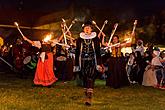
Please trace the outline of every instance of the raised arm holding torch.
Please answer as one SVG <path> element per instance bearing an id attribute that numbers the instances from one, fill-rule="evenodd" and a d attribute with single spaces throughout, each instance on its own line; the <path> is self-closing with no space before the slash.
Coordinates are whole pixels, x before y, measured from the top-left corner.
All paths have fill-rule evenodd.
<path id="1" fill-rule="evenodd" d="M 118 26 L 118 24 L 117 22 L 114 26 L 114 29 L 113 29 L 110 37 L 108 43 L 108 47 L 110 45 L 112 38 Z"/>
<path id="2" fill-rule="evenodd" d="M 103 25 L 101 29 L 99 28 L 95 21 L 92 21 L 92 24 L 95 25 L 95 26 L 100 32 L 101 33 L 104 35 L 105 35 L 103 31 L 103 30 L 105 26 L 105 23 L 106 25 L 108 21 L 106 20 Z"/>
<path id="3" fill-rule="evenodd" d="M 132 36 L 135 32 L 136 27 L 137 23 L 137 19 L 136 21 L 135 19 L 133 29 L 131 34 Z"/>
<path id="4" fill-rule="evenodd" d="M 62 20 L 64 24 L 64 28 L 63 32 L 64 36 L 65 44 L 67 44 L 67 39 L 66 41 L 67 38 L 66 37 L 70 38 L 70 39 L 74 40 L 75 39 L 69 36 L 67 36 L 66 35 L 70 30 L 73 25 L 73 23 L 74 25 L 77 20 L 78 19 L 74 19 L 70 25 L 69 24 L 69 28 L 66 24 L 66 22 L 62 17 Z M 65 31 L 65 29 L 66 29 L 66 30 Z"/>
<path id="5" fill-rule="evenodd" d="M 66 23 L 64 19 L 62 17 L 62 19 L 64 26 L 62 32 L 63 30 L 63 35 L 65 44 L 67 45 L 66 33 L 65 29 L 66 27 Z"/>
<path id="6" fill-rule="evenodd" d="M 76 24 L 74 23 L 78 20 L 76 19 L 74 19 L 70 25 L 69 24 L 69 28 L 66 24 L 66 22 L 62 17 L 62 20 L 64 24 L 65 30 L 66 28 L 65 34 L 67 34 L 70 30 L 73 25 L 74 24 Z M 68 38 L 75 39 L 71 37 L 70 37 Z M 67 35 L 67 37 L 68 37 L 68 36 Z"/>
<path id="7" fill-rule="evenodd" d="M 136 21 L 135 19 L 134 24 L 131 35 L 130 39 L 132 42 L 132 37 L 134 36 L 137 23 L 137 19 Z"/>
<path id="8" fill-rule="evenodd" d="M 105 33 L 104 35 L 103 30 L 105 26 L 108 22 L 108 20 L 105 20 L 103 26 L 102 24 L 102 29 L 101 27 L 100 33 L 102 33 L 105 37 Z"/>

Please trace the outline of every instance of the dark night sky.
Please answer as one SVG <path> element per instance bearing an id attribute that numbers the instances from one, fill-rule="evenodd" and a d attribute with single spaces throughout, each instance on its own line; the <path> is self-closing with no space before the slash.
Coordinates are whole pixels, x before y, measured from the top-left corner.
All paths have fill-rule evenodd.
<path id="1" fill-rule="evenodd" d="M 79 10 L 80 11 L 87 8 L 92 11 L 89 13 L 103 17 L 107 15 L 112 16 L 114 16 L 120 19 L 126 18 L 137 17 L 144 17 L 148 15 L 158 14 L 161 10 L 165 10 L 165 0 L 0 0 L 0 11 L 1 15 L 0 19 L 0 23 L 6 22 L 10 22 L 9 18 L 13 20 L 14 19 L 23 19 L 27 21 L 35 21 L 40 17 L 42 16 L 50 13 L 68 9 L 70 6 L 74 6 L 75 11 Z M 101 12 L 103 16 L 100 15 Z"/>
<path id="2" fill-rule="evenodd" d="M 79 1 L 78 4 L 83 6 L 84 5 L 86 5 L 91 9 L 95 8 L 94 9 L 106 11 L 106 13 L 107 13 L 111 12 L 116 14 L 118 16 L 122 15 L 124 13 L 128 13 L 133 14 L 140 17 L 143 16 L 155 14 L 164 9 L 165 9 L 165 0 L 85 0 L 87 3 L 85 4 L 84 2 L 82 3 L 78 0 L 76 1 Z M 85 1 L 83 0 L 81 0 L 83 1 Z"/>
<path id="3" fill-rule="evenodd" d="M 56 18 L 50 19 L 48 18 L 49 21 L 51 19 L 51 21 L 45 22 L 35 25 L 36 21 L 37 23 L 41 17 L 53 13 L 61 11 L 69 10 L 72 6 L 74 11 L 75 16 L 73 17 L 81 16 L 81 14 L 84 16 L 88 15 L 94 17 L 94 19 L 100 27 L 105 19 L 109 20 L 109 24 L 110 25 L 106 26 L 105 31 L 110 29 L 108 28 L 112 28 L 113 24 L 117 22 L 121 25 L 120 26 L 118 30 L 121 28 L 125 28 L 126 27 L 128 29 L 126 25 L 131 25 L 131 21 L 132 22 L 136 19 L 138 19 L 138 24 L 139 26 L 143 26 L 146 16 L 158 15 L 162 20 L 162 24 L 165 23 L 165 15 L 164 13 L 164 17 L 160 16 L 160 12 L 163 11 L 165 12 L 165 0 L 0 0 L 0 24 L 4 24 L 13 25 L 13 21 L 17 21 L 23 26 L 38 26 L 43 24 L 50 23 L 56 19 Z M 64 16 L 68 16 L 70 13 L 65 14 Z M 127 22 L 121 22 L 122 20 L 124 21 L 125 20 Z"/>
<path id="4" fill-rule="evenodd" d="M 165 7 L 165 0 L 0 0 L 1 5 L 0 3 L 1 8 L 9 9 L 14 8 L 22 8 L 22 10 L 40 11 L 48 12 L 50 11 L 64 9 L 62 8 L 67 8 L 71 3 L 72 2 L 77 6 L 89 6 L 90 8 L 107 9 L 121 10 L 121 12 L 124 8 L 124 10 L 131 9 L 138 11 L 139 13 L 143 13 L 151 11 L 152 12 L 158 10 L 159 10 Z"/>

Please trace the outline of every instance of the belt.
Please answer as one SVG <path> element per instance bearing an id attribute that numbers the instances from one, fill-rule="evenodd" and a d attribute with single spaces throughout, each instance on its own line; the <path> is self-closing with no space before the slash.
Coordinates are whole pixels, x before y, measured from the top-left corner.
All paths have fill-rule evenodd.
<path id="1" fill-rule="evenodd" d="M 155 69 L 162 69 L 164 67 L 162 66 L 155 66 Z"/>
<path id="2" fill-rule="evenodd" d="M 81 58 L 81 60 L 94 60 L 94 58 Z"/>
<path id="3" fill-rule="evenodd" d="M 110 56 L 115 57 L 122 57 L 122 55 L 113 55 L 113 54 Z"/>

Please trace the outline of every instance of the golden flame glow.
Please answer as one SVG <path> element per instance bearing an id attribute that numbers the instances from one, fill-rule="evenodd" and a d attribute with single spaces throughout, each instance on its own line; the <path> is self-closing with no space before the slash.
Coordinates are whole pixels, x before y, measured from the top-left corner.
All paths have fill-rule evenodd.
<path id="1" fill-rule="evenodd" d="M 46 35 L 46 36 L 43 41 L 45 42 L 49 42 L 47 41 L 51 40 L 52 35 L 50 34 Z"/>
<path id="2" fill-rule="evenodd" d="M 132 39 L 130 38 L 125 38 L 126 43 L 132 42 Z"/>
<path id="3" fill-rule="evenodd" d="M 125 41 L 127 41 L 132 40 L 130 38 L 126 38 Z"/>

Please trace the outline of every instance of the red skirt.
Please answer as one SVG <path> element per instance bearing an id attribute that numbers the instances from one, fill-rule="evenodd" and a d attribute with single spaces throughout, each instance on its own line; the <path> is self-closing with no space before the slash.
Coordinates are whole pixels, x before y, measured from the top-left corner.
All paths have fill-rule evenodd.
<path id="1" fill-rule="evenodd" d="M 52 85 L 55 81 L 56 83 L 57 79 L 54 74 L 53 67 L 53 54 L 51 53 L 47 53 L 48 59 L 45 59 L 45 60 L 43 63 L 39 57 L 39 60 L 38 61 L 36 70 L 34 79 L 33 82 L 34 80 L 34 84 L 39 85 L 47 86 Z"/>

